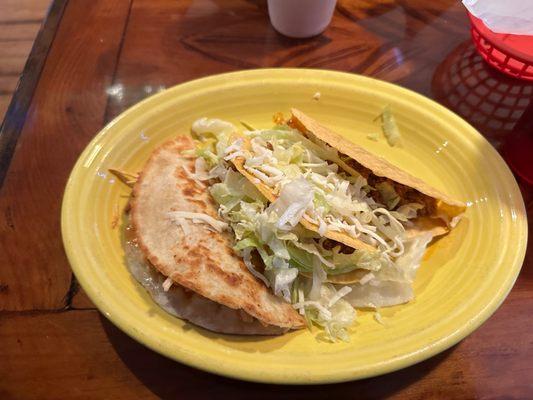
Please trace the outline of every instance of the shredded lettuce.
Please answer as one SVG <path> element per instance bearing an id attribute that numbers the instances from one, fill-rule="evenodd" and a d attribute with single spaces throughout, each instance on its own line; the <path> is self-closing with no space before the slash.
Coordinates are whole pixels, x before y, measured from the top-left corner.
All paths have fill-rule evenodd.
<path id="1" fill-rule="evenodd" d="M 255 248 L 259 247 L 259 245 L 258 241 L 254 238 L 248 237 L 237 242 L 235 246 L 234 245 L 234 250 L 239 251 L 248 248 Z"/>
<path id="2" fill-rule="evenodd" d="M 228 143 L 231 136 L 236 131 L 236 127 L 231 123 L 217 119 L 209 119 L 204 117 L 195 121 L 192 126 L 192 131 L 200 140 L 196 150 L 196 155 L 205 159 L 208 164 L 212 166 L 218 162 L 221 157 L 223 157 L 226 147 L 228 147 Z"/>
<path id="3" fill-rule="evenodd" d="M 245 264 L 248 269 L 254 276 L 264 282 L 267 287 L 271 286 L 270 285 L 270 283 L 268 279 L 262 274 L 258 271 L 256 269 L 252 262 L 251 251 L 252 249 L 249 247 L 245 247 L 242 252 L 243 260 Z"/>
<path id="4" fill-rule="evenodd" d="M 272 129 L 258 130 L 247 125 L 243 134 L 249 142 L 249 147 L 239 138 L 233 125 L 224 121 L 202 118 L 194 123 L 192 129 L 197 139 L 195 171 L 194 176 L 198 180 L 218 179 L 208 190 L 219 205 L 219 215 L 233 230 L 236 240 L 234 250 L 241 254 L 249 271 L 272 289 L 274 293 L 292 304 L 310 325 L 321 327 L 329 340 L 349 340 L 348 330 L 357 317 L 355 307 L 380 307 L 403 303 L 413 298 L 412 281 L 431 235 L 406 240 L 405 229 L 423 206 L 416 203 L 400 204 L 400 198 L 391 184 L 385 181 L 372 188 L 362 176 L 349 176 L 337 167 L 340 160 L 338 151 L 320 142 L 313 142 L 285 124 Z M 378 247 L 380 251 L 374 252 L 350 249 L 339 243 L 327 242 L 324 235 L 328 231 L 342 232 Z M 278 200 L 270 203 L 249 180 L 233 169 L 231 162 L 236 157 L 244 157 L 244 168 L 259 181 L 271 188 Z M 299 223 L 303 218 L 319 226 L 318 233 L 306 229 Z M 380 202 L 375 201 L 372 195 L 375 190 L 379 192 Z M 263 266 L 253 265 L 259 258 Z M 208 222 L 196 218 L 196 222 Z"/>
<path id="5" fill-rule="evenodd" d="M 385 181 L 377 184 L 376 188 L 380 193 L 384 203 L 387 207 L 387 209 L 392 210 L 397 206 L 401 199 L 390 182 Z"/>
<path id="6" fill-rule="evenodd" d="M 290 290 L 292 285 L 298 274 L 298 270 L 295 268 L 280 267 L 280 268 L 273 269 L 266 271 L 266 276 L 269 277 L 271 282 L 273 282 L 274 294 L 283 297 L 285 300 L 290 301 Z"/>
<path id="7" fill-rule="evenodd" d="M 225 174 L 224 179 L 222 182 L 212 185 L 209 190 L 214 199 L 220 206 L 219 212 L 224 216 L 228 214 L 232 210 L 243 200 L 245 200 L 251 203 L 256 202 L 262 204 L 265 200 L 263 196 L 254 185 L 249 182 L 246 178 L 239 173 L 231 169 L 228 169 Z"/>
<path id="8" fill-rule="evenodd" d="M 362 269 L 370 271 L 379 271 L 380 269 L 389 266 L 390 260 L 378 252 L 371 252 L 363 250 L 359 250 L 355 251 L 351 254 L 343 254 L 338 249 L 334 249 L 331 260 L 336 267 L 328 273 L 335 275 L 346 273 L 358 269 Z"/>
<path id="9" fill-rule="evenodd" d="M 290 230 L 296 226 L 313 200 L 314 194 L 312 186 L 303 178 L 294 180 L 284 186 L 277 200 L 275 201 L 269 206 L 267 211 L 275 213 L 279 218 L 276 225 L 278 229 L 285 230 Z"/>
<path id="10" fill-rule="evenodd" d="M 389 145 L 393 147 L 397 147 L 401 146 L 401 137 L 399 129 L 397 125 L 394 117 L 392 113 L 390 105 L 387 105 L 383 110 L 381 115 L 383 132 L 386 138 Z"/>
<path id="11" fill-rule="evenodd" d="M 416 203 L 410 203 L 399 206 L 396 210 L 390 213 L 400 221 L 406 222 L 411 219 L 417 217 L 417 211 L 425 207 L 423 205 Z"/>
<path id="12" fill-rule="evenodd" d="M 346 291 L 338 291 L 332 284 L 323 284 L 320 289 L 320 296 L 319 300 L 313 300 L 301 301 L 292 305 L 297 309 L 305 308 L 306 312 L 306 317 L 313 323 L 323 328 L 327 334 L 327 338 L 333 341 L 337 339 L 345 341 L 349 341 L 348 328 L 354 323 L 356 316 L 356 310 L 346 301 L 342 297 L 347 295 Z"/>
<path id="13" fill-rule="evenodd" d="M 360 282 L 352 286 L 352 292 L 348 294 L 345 298 L 353 307 L 370 307 L 374 308 L 390 306 L 405 303 L 412 300 L 414 296 L 412 286 L 416 272 L 420 265 L 425 250 L 427 245 L 431 240 L 431 234 L 427 233 L 416 237 L 407 242 L 405 246 L 406 250 L 403 255 L 387 268 L 380 269 L 368 282 Z"/>

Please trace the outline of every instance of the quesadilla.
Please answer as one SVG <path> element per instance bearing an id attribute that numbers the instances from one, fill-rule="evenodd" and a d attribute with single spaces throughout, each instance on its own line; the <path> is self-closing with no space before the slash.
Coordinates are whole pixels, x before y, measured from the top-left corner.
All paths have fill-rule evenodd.
<path id="1" fill-rule="evenodd" d="M 321 326 L 330 338 L 347 340 L 349 329 L 356 317 L 355 307 L 376 308 L 409 302 L 413 297 L 412 284 L 426 248 L 433 237 L 447 233 L 456 225 L 465 209 L 464 205 L 382 159 L 332 132 L 298 110 L 292 110 L 292 118 L 286 122 L 277 118 L 277 125 L 267 129 L 254 129 L 250 127 L 240 133 L 232 123 L 216 119 L 201 118 L 193 123 L 192 130 L 197 142 L 194 152 L 186 152 L 196 161 L 189 177 L 207 184 L 207 189 L 218 205 L 218 214 L 232 229 L 235 242 L 234 249 L 239 252 L 249 271 L 304 316 L 308 324 Z"/>
<path id="2" fill-rule="evenodd" d="M 133 274 L 164 309 L 195 324 L 216 332 L 238 334 L 278 334 L 304 326 L 303 319 L 289 303 L 271 293 L 264 284 L 250 273 L 243 261 L 232 248 L 234 239 L 217 213 L 217 208 L 204 183 L 190 177 L 190 171 L 194 169 L 194 160 L 183 157 L 183 152 L 194 148 L 194 141 L 186 135 L 160 146 L 151 156 L 133 187 L 129 216 L 131 220 L 126 248 L 128 264 Z"/>

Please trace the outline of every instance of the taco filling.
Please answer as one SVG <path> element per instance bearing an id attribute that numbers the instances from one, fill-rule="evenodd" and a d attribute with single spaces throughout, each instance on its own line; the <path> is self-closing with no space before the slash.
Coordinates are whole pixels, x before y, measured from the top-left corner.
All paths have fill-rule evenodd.
<path id="1" fill-rule="evenodd" d="M 197 141 L 195 150 L 186 155 L 196 157 L 194 171 L 187 171 L 190 177 L 206 184 L 208 190 L 218 205 L 218 214 L 231 228 L 235 237 L 235 250 L 241 255 L 248 270 L 279 296 L 291 304 L 309 323 L 323 327 L 330 338 L 348 339 L 348 329 L 356 317 L 355 307 L 384 307 L 407 302 L 413 298 L 412 284 L 426 247 L 433 237 L 447 232 L 463 211 L 464 206 L 382 160 L 377 158 L 375 170 L 368 165 L 374 161 L 363 149 L 352 147 L 346 153 L 338 138 L 314 128 L 312 120 L 293 109 L 293 117 L 286 124 L 278 117 L 278 124 L 270 129 L 247 129 L 239 133 L 235 126 L 225 121 L 203 118 L 193 123 L 192 130 Z M 382 173 L 384 164 L 389 176 Z"/>

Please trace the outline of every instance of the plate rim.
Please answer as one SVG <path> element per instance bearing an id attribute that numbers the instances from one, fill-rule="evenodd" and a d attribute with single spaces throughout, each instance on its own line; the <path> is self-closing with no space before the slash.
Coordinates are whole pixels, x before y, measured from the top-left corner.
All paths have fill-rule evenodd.
<path id="1" fill-rule="evenodd" d="M 192 367 L 227 377 L 256 382 L 282 384 L 319 384 L 352 381 L 385 374 L 419 363 L 453 346 L 477 329 L 499 308 L 510 292 L 519 274 L 524 261 L 528 238 L 527 220 L 524 201 L 515 178 L 505 161 L 489 142 L 470 124 L 452 111 L 426 96 L 398 85 L 363 75 L 331 70 L 300 68 L 259 68 L 212 75 L 175 85 L 163 91 L 148 97 L 126 109 L 105 125 L 89 142 L 79 156 L 69 175 L 65 189 L 61 206 L 61 235 L 69 263 L 76 278 L 98 310 L 119 329 L 141 344 L 164 356 Z M 75 197 L 72 189 L 76 177 L 93 148 L 107 133 L 116 124 L 146 104 L 179 88 L 217 82 L 245 75 L 249 76 L 266 74 L 279 75 L 296 72 L 301 75 L 306 74 L 303 78 L 308 79 L 317 74 L 331 77 L 342 76 L 355 81 L 359 79 L 373 81 L 379 85 L 384 85 L 414 96 L 424 102 L 428 102 L 469 130 L 488 145 L 499 161 L 504 173 L 512 178 L 511 185 L 515 190 L 522 223 L 521 242 L 517 243 L 517 251 L 513 260 L 514 277 L 505 282 L 506 286 L 500 286 L 504 291 L 500 296 L 487 302 L 481 311 L 474 315 L 467 326 L 457 329 L 452 333 L 440 338 L 430 346 L 426 346 L 418 352 L 411 352 L 402 357 L 372 366 L 354 375 L 357 371 L 347 368 L 340 371 L 310 375 L 304 372 L 299 375 L 273 374 L 263 374 L 259 371 L 248 370 L 245 366 L 220 367 L 205 361 L 190 353 L 181 351 L 178 345 L 174 353 L 165 352 L 160 343 L 143 334 L 118 313 L 113 313 L 106 302 L 97 295 L 96 288 L 87 280 L 83 272 L 83 264 L 86 260 L 79 260 L 76 253 L 70 243 L 72 233 L 68 223 L 70 203 L 75 204 Z"/>

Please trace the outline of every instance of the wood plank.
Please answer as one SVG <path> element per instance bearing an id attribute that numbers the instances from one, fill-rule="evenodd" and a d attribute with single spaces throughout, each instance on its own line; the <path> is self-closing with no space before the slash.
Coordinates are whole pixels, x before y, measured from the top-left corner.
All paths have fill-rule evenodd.
<path id="1" fill-rule="evenodd" d="M 380 377 L 335 385 L 320 385 L 305 387 L 262 385 L 235 381 L 195 370 L 160 356 L 129 338 L 94 310 L 77 310 L 55 313 L 13 315 L 5 314 L 0 318 L 0 377 L 0 397 L 21 399 L 63 398 L 76 399 L 86 398 L 141 399 L 164 398 L 210 398 L 220 396 L 237 399 L 280 399 L 347 398 L 356 394 L 358 399 L 382 398 L 401 399 L 424 399 L 443 398 L 452 399 L 491 398 L 505 393 L 508 398 L 528 398 L 533 388 L 532 381 L 517 380 L 515 376 L 533 376 L 533 334 L 530 328 L 529 311 L 533 305 L 533 299 L 515 298 L 511 295 L 498 312 L 481 328 L 454 348 L 414 366 Z"/>
<path id="2" fill-rule="evenodd" d="M 145 0 L 136 0 L 133 5 L 116 77 L 116 81 L 128 88 L 121 96 L 115 96 L 110 99 L 109 117 L 113 116 L 142 99 L 164 88 L 189 80 L 209 75 L 242 69 L 280 66 L 321 68 L 348 70 L 354 68 L 376 48 L 382 44 L 382 40 L 372 33 L 346 19 L 336 18 L 323 35 L 303 40 L 290 39 L 276 33 L 269 22 L 267 10 L 264 3 L 239 0 L 228 0 L 223 7 L 210 7 L 208 2 L 181 1 L 172 2 Z"/>
<path id="3" fill-rule="evenodd" d="M 74 309 L 95 309 L 95 305 L 94 304 L 89 298 L 84 290 L 77 284 L 74 295 L 73 295 L 70 307 Z"/>
<path id="4" fill-rule="evenodd" d="M 15 92 L 13 104 L 6 113 L 7 118 L 2 122 L 0 129 L 0 191 L 17 140 L 19 136 L 38 80 L 47 55 L 56 31 L 57 26 L 62 16 L 66 0 L 54 0 L 48 14 L 46 22 L 38 34 L 28 60 L 24 69 L 25 78 L 20 82 L 17 93 Z M 6 77 L 19 78 L 20 70 Z"/>
<path id="5" fill-rule="evenodd" d="M 0 94 L 0 120 L 4 118 L 3 117 L 8 108 L 9 104 L 11 100 L 12 96 L 11 94 Z"/>
<path id="6" fill-rule="evenodd" d="M 114 335 L 121 334 L 96 311 L 69 311 L 69 312 L 16 316 L 3 315 L 0 325 L 1 354 L 2 360 L 0 364 L 0 397 L 4 399 L 39 399 L 136 398 L 149 398 L 150 393 L 121 360 L 120 355 L 114 348 L 107 334 L 108 329 Z M 128 347 L 132 345 L 123 335 Z"/>
<path id="7" fill-rule="evenodd" d="M 8 114 L 6 120 L 16 124 L 26 120 L 18 141 L 17 126 L 11 127 L 12 135 L 6 151 L 0 151 L 3 158 L 0 169 L 4 174 L 7 170 L 9 150 L 17 146 L 0 194 L 0 266 L 0 283 L 8 288 L 0 293 L 0 310 L 62 309 L 65 305 L 71 280 L 71 271 L 62 247 L 59 220 L 61 197 L 70 169 L 85 145 L 102 126 L 107 99 L 105 89 L 111 82 L 130 3 L 124 0 L 86 2 L 81 0 L 73 0 L 68 3 L 63 22 L 59 28 L 27 115 L 17 117 Z M 32 91 L 23 94 L 31 98 Z M 35 78 L 35 71 L 27 75 Z"/>
<path id="8" fill-rule="evenodd" d="M 19 78 L 18 76 L 0 76 L 0 95 L 9 95 L 13 93 L 17 85 Z"/>
<path id="9" fill-rule="evenodd" d="M 18 74 L 22 71 L 33 44 L 33 39 L 29 40 L 13 41 L 0 41 L 0 76 Z"/>
<path id="10" fill-rule="evenodd" d="M 124 94 L 111 98 L 109 116 L 114 116 L 130 106 L 161 89 L 189 80 L 213 74 L 249 68 L 280 67 L 297 67 L 324 68 L 358 73 L 401 84 L 425 94 L 431 95 L 431 79 L 437 64 L 455 47 L 466 40 L 468 24 L 463 6 L 452 0 L 442 0 L 429 4 L 423 0 L 395 1 L 338 1 L 336 16 L 322 35 L 303 40 L 287 38 L 276 33 L 269 22 L 267 10 L 263 3 L 235 0 L 228 0 L 223 7 L 209 7 L 207 3 L 186 1 L 168 3 L 163 1 L 136 0 L 133 5 L 119 65 L 116 80 L 129 89 Z M 428 46 L 427 43 L 439 43 L 439 46 Z"/>
<path id="11" fill-rule="evenodd" d="M 29 40 L 34 41 L 41 26 L 41 22 L 29 22 L 31 23 L 7 24 L 0 24 L 0 41 L 14 41 Z M 43 13 L 43 19 L 44 17 L 44 11 Z M 0 5 L 2 2 L 0 0 Z"/>
<path id="12" fill-rule="evenodd" d="M 26 21 L 38 21 L 43 19 L 52 1 L 50 0 L 2 0 L 0 3 L 0 24 L 14 24 Z"/>

